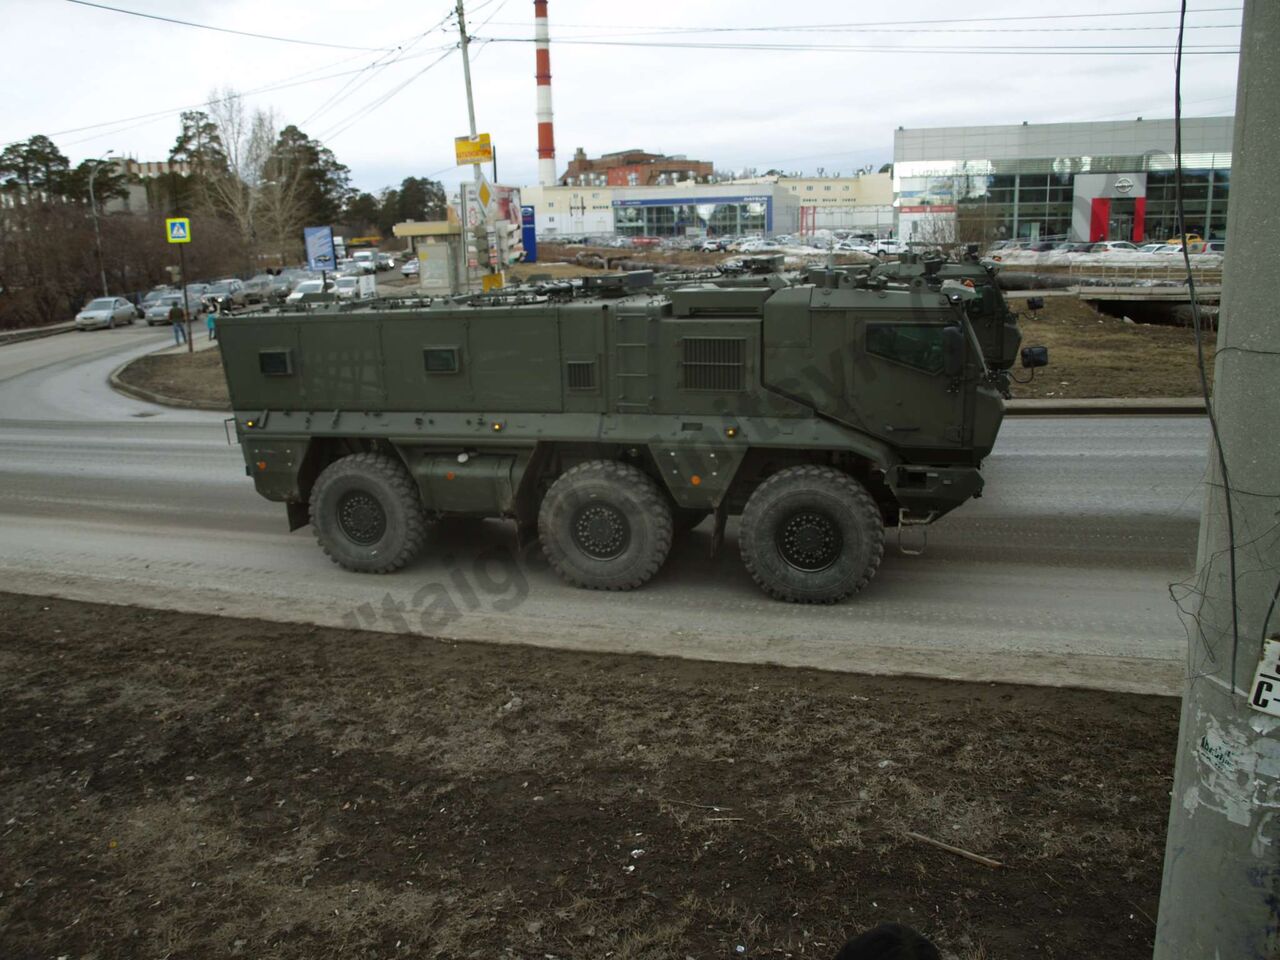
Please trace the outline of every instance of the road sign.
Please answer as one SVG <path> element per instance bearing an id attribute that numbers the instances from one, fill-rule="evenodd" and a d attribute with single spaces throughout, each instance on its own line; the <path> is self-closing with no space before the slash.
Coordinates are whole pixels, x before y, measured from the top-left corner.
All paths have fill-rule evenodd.
<path id="1" fill-rule="evenodd" d="M 166 218 L 165 223 L 167 242 L 171 244 L 184 244 L 190 242 L 191 235 L 189 218 Z"/>
<path id="2" fill-rule="evenodd" d="M 473 138 L 467 136 L 455 138 L 455 152 L 458 165 L 462 165 L 491 162 L 493 158 L 493 152 L 489 133 L 482 133 Z"/>
<path id="3" fill-rule="evenodd" d="M 336 269 L 335 243 L 332 228 L 328 226 L 318 226 L 314 227 L 304 227 L 304 243 L 308 266 L 312 271 L 331 272 Z"/>

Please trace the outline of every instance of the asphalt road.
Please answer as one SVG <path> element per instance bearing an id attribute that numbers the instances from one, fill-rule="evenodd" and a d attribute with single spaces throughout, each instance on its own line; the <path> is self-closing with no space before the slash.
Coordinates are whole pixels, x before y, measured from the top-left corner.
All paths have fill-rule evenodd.
<path id="1" fill-rule="evenodd" d="M 1201 418 L 1019 418 L 1008 420 L 986 468 L 987 493 L 931 528 L 924 556 L 901 554 L 895 536 L 879 575 L 857 599 L 834 607 L 800 607 L 772 602 L 757 591 L 739 561 L 732 525 L 722 554 L 709 560 L 710 533 L 702 528 L 678 543 L 665 569 L 645 589 L 621 595 L 568 588 L 546 569 L 537 548 L 517 550 L 512 526 L 496 522 L 440 527 L 422 560 L 392 577 L 347 574 L 326 560 L 307 530 L 287 534 L 283 509 L 256 497 L 237 448 L 227 444 L 220 414 L 165 409 L 114 394 L 105 383 L 112 368 L 167 341 L 168 329 L 126 328 L 59 336 L 0 348 L 0 589 L 219 614 L 424 633 L 444 637 L 604 651 L 631 651 L 856 671 L 1085 686 L 1158 693 L 1177 692 L 1187 638 L 1167 589 L 1192 571 L 1207 445 L 1207 423 Z"/>

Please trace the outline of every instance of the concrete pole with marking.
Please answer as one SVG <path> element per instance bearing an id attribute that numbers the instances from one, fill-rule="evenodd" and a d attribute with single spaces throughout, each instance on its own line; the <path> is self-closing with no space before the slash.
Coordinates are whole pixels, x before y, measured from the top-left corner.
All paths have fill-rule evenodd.
<path id="1" fill-rule="evenodd" d="M 1280 153 L 1280 4 L 1273 0 L 1244 0 L 1228 226 L 1230 251 L 1225 260 L 1213 399 L 1227 471 L 1234 522 L 1237 602 L 1233 611 L 1225 485 L 1213 448 L 1196 561 L 1198 576 L 1191 632 L 1154 958 L 1158 960 L 1270 960 L 1280 956 L 1280 687 L 1254 675 L 1276 670 L 1280 648 L 1264 640 L 1280 634 L 1280 610 L 1268 616 L 1280 579 L 1280 327 L 1276 304 L 1275 250 L 1280 234 L 1280 211 L 1274 201 L 1275 162 Z"/>
<path id="2" fill-rule="evenodd" d="M 469 38 L 467 34 L 463 0 L 457 0 L 456 11 L 460 35 L 460 50 L 463 63 L 470 136 L 474 140 L 477 134 L 469 57 Z M 464 262 L 468 266 L 467 275 L 469 280 L 469 256 L 466 240 L 470 235 L 476 246 L 477 261 L 479 262 L 481 247 L 479 237 L 486 224 L 484 207 L 479 202 L 482 180 L 482 172 L 481 163 L 473 163 L 473 179 L 480 216 L 476 230 L 472 231 L 468 223 L 462 223 L 462 234 L 464 241 L 462 254 Z M 465 196 L 462 205 L 465 216 L 467 208 Z M 465 184 L 461 184 L 460 191 L 465 195 Z"/>

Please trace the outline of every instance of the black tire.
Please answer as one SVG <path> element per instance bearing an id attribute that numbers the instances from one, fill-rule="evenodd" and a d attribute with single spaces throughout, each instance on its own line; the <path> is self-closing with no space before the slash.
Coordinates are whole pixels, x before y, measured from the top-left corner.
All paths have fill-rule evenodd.
<path id="1" fill-rule="evenodd" d="M 862 485 L 852 477 L 828 466 L 797 466 L 773 474 L 753 492 L 742 515 L 739 537 L 741 554 L 748 571 L 763 590 L 776 599 L 799 603 L 835 603 L 861 590 L 874 575 L 883 557 L 884 527 L 880 509 Z"/>
<path id="2" fill-rule="evenodd" d="M 710 516 L 712 511 L 703 509 L 672 507 L 672 513 L 675 536 L 681 536 L 691 531 L 701 524 L 706 518 Z"/>
<path id="3" fill-rule="evenodd" d="M 590 589 L 627 590 L 639 587 L 652 578 L 666 560 L 674 537 L 670 501 L 649 476 L 633 466 L 614 461 L 590 461 L 574 467 L 556 479 L 541 503 L 538 519 L 538 530 L 544 553 L 552 567 L 569 583 Z"/>
<path id="4" fill-rule="evenodd" d="M 426 520 L 416 485 L 400 460 L 379 454 L 363 453 L 348 456 L 331 463 L 317 478 L 310 497 L 310 520 L 320 546 L 331 559 L 348 570 L 371 573 L 389 573 L 402 567 L 418 555 L 425 541 Z"/>

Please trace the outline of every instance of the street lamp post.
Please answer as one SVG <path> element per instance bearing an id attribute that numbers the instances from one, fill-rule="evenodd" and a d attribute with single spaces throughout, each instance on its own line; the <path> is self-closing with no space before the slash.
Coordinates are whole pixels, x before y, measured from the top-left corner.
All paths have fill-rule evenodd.
<path id="1" fill-rule="evenodd" d="M 101 245 L 99 220 L 94 192 L 94 180 L 99 169 L 106 162 L 106 158 L 112 154 L 115 150 L 108 150 L 104 155 L 96 160 L 89 173 L 89 194 L 95 234 L 95 245 L 100 272 L 103 297 L 109 296 Z"/>

